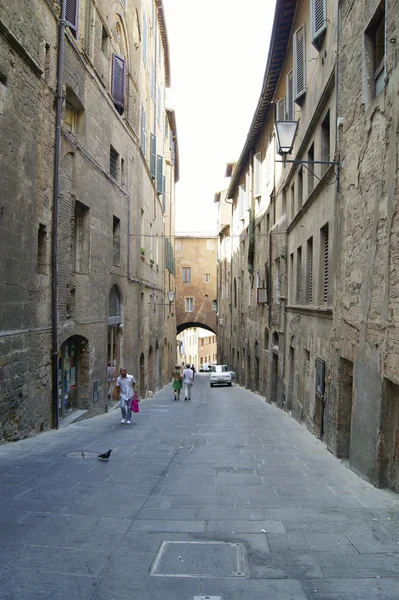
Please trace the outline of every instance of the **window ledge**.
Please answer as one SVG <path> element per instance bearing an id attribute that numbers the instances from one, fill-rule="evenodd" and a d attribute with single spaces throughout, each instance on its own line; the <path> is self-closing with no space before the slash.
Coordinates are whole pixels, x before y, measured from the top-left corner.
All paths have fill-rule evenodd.
<path id="1" fill-rule="evenodd" d="M 333 313 L 333 309 L 328 306 L 322 306 L 300 305 L 289 305 L 285 308 L 287 312 L 306 314 L 311 316 L 315 316 L 319 317 L 332 318 Z"/>

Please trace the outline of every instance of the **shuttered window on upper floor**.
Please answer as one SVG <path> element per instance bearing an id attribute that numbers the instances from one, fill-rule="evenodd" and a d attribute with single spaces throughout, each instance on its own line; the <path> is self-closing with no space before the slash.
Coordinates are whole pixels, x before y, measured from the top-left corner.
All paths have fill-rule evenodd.
<path id="1" fill-rule="evenodd" d="M 143 19 L 143 62 L 145 67 L 146 67 L 147 61 L 147 18 L 145 13 L 144 12 Z"/>
<path id="2" fill-rule="evenodd" d="M 77 36 L 78 20 L 79 4 L 79 0 L 66 0 L 66 20 L 69 28 L 73 34 L 76 39 Z"/>
<path id="3" fill-rule="evenodd" d="M 257 197 L 261 195 L 261 164 L 262 166 L 261 159 L 261 154 L 260 152 L 254 155 L 254 196 Z"/>
<path id="4" fill-rule="evenodd" d="M 293 69 L 286 75 L 286 90 L 285 109 L 286 121 L 294 121 L 295 117 L 294 110 L 293 85 Z"/>
<path id="5" fill-rule="evenodd" d="M 319 51 L 321 47 L 324 40 L 325 34 L 327 27 L 327 0 L 310 0 L 310 13 L 311 35 L 311 40 L 313 44 Z"/>
<path id="6" fill-rule="evenodd" d="M 294 61 L 293 78 L 294 100 L 300 104 L 300 98 L 306 93 L 306 58 L 305 35 L 305 25 L 303 25 L 294 33 L 293 40 L 293 55 Z"/>
<path id="7" fill-rule="evenodd" d="M 157 155 L 157 163 L 156 184 L 156 190 L 158 194 L 162 194 L 163 192 L 163 157 L 159 155 Z"/>
<path id="8" fill-rule="evenodd" d="M 150 172 L 153 179 L 155 179 L 156 173 L 156 136 L 152 134 L 150 134 Z"/>
<path id="9" fill-rule="evenodd" d="M 113 58 L 112 83 L 112 96 L 114 105 L 117 110 L 121 114 L 123 114 L 125 107 L 125 87 L 126 69 L 125 60 L 121 57 L 114 53 Z"/>

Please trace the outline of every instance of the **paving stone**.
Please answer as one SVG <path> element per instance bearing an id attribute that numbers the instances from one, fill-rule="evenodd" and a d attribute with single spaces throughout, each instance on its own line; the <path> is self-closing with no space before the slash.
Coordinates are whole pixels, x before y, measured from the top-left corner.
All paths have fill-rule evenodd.
<path id="1" fill-rule="evenodd" d="M 70 576 L 65 575 L 58 572 L 50 573 L 40 572 L 40 583 L 35 573 L 29 570 L 23 572 L 23 578 L 20 572 L 12 570 L 4 575 L 0 582 L 0 600 L 69 600 L 73 599 L 86 600 L 90 600 L 95 589 L 99 582 L 95 577 L 88 575 L 84 577 Z"/>
<path id="2" fill-rule="evenodd" d="M 399 596 L 399 579 L 359 579 L 353 578 L 347 579 L 343 579 L 308 581 L 304 581 L 304 587 L 307 593 L 308 600 L 396 600 Z"/>
<path id="3" fill-rule="evenodd" d="M 293 554 L 285 555 L 279 555 L 271 552 L 267 555 L 249 551 L 249 556 L 250 572 L 252 578 L 269 579 L 315 579 L 326 578 L 315 557 L 316 556 L 304 554 L 298 555 Z"/>
<path id="4" fill-rule="evenodd" d="M 238 520 L 220 521 L 222 520 L 214 521 L 208 520 L 206 530 L 208 532 L 217 532 L 230 531 L 236 533 L 284 533 L 284 529 L 281 523 L 277 521 L 253 520 Z"/>
<path id="5" fill-rule="evenodd" d="M 319 553 L 317 559 L 319 564 L 328 579 L 341 579 L 380 578 L 386 578 L 397 577 L 399 572 L 399 554 L 394 555 L 384 554 L 343 555 L 337 554 Z"/>
<path id="6" fill-rule="evenodd" d="M 318 552 L 357 553 L 357 551 L 344 535 L 338 534 L 299 533 L 293 534 L 268 534 L 267 536 L 272 552 L 281 553 L 293 553 L 297 554 L 301 552 L 308 553 Z"/>

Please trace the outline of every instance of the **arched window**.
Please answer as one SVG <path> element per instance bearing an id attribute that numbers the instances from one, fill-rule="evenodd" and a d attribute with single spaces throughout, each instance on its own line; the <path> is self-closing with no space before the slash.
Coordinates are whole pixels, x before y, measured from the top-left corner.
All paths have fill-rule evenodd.
<path id="1" fill-rule="evenodd" d="M 111 290 L 109 296 L 109 316 L 112 317 L 121 316 L 121 307 L 119 291 L 118 292 L 117 286 L 114 285 Z"/>
<path id="2" fill-rule="evenodd" d="M 264 348 L 267 350 L 269 347 L 269 331 L 267 327 L 265 327 L 264 334 Z"/>

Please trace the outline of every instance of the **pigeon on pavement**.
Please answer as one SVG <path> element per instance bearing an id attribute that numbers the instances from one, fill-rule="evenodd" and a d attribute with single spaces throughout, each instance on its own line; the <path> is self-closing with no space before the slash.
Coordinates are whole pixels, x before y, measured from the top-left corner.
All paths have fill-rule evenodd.
<path id="1" fill-rule="evenodd" d="M 112 450 L 111 449 L 106 452 L 98 455 L 98 458 L 102 460 L 108 460 L 111 454 Z"/>

